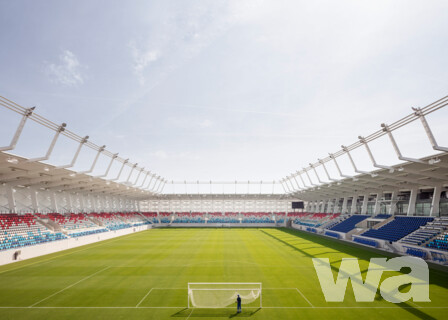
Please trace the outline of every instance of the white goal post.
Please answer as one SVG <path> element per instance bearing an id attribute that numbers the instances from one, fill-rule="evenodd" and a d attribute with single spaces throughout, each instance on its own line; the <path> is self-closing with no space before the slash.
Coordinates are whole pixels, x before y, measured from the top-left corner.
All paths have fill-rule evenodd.
<path id="1" fill-rule="evenodd" d="M 188 308 L 226 308 L 232 305 L 236 305 L 236 301 L 238 294 L 241 298 L 242 305 L 246 305 L 248 307 L 257 307 L 262 308 L 262 283 L 228 283 L 230 282 L 202 283 L 195 282 L 193 283 L 188 283 Z"/>

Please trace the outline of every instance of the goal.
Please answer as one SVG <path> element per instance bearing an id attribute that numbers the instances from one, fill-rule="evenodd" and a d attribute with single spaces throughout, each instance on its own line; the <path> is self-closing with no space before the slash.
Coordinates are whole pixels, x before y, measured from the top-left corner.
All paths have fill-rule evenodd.
<path id="1" fill-rule="evenodd" d="M 243 304 L 247 307 L 262 307 L 262 283 L 199 283 L 188 283 L 188 308 L 226 308 L 236 304 L 237 295 L 240 295 Z"/>

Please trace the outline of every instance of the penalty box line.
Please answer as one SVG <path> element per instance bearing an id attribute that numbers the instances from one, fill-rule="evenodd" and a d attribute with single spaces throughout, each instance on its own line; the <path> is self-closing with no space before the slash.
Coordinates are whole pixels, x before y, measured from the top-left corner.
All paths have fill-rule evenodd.
<path id="1" fill-rule="evenodd" d="M 153 290 L 187 290 L 187 288 L 157 288 L 153 287 L 155 288 L 151 288 L 146 294 L 139 302 L 134 308 L 139 308 L 141 304 L 149 295 Z M 178 307 L 174 307 L 172 308 L 176 308 Z"/>
<path id="2" fill-rule="evenodd" d="M 389 306 L 391 307 L 383 306 L 371 306 L 373 307 L 365 306 L 342 306 L 338 307 L 338 306 L 327 307 L 317 306 L 313 307 L 309 306 L 304 307 L 268 306 L 264 306 L 260 309 L 448 309 L 448 306 L 442 307 L 411 307 Z M 0 306 L 0 309 L 136 309 L 136 307 L 128 306 L 73 306 L 39 306 L 30 308 L 25 306 Z M 139 309 L 186 309 L 188 306 L 164 307 L 160 307 L 150 306 L 148 307 L 139 307 Z M 216 309 L 235 309 L 235 307 L 226 307 L 224 308 L 213 308 Z M 245 307 L 245 309 L 259 309 L 259 307 Z M 193 309 L 205 309 L 203 308 L 190 308 Z"/>
<path id="3" fill-rule="evenodd" d="M 76 285 L 98 274 L 110 268 L 110 266 L 108 266 L 104 268 L 86 277 L 85 277 L 78 281 L 56 292 L 37 302 L 29 306 L 28 308 L 32 308 L 44 301 Z"/>
<path id="4" fill-rule="evenodd" d="M 140 301 L 135 307 L 138 308 L 140 305 L 152 291 L 154 288 L 151 288 L 147 293 Z"/>
<path id="5" fill-rule="evenodd" d="M 174 287 L 168 288 L 162 288 L 158 287 L 160 288 L 151 288 L 145 295 L 137 304 L 134 308 L 139 308 L 142 303 L 149 295 L 153 290 L 187 290 L 187 288 L 172 288 Z M 296 290 L 310 306 L 311 308 L 315 308 L 315 307 L 306 297 L 298 288 L 265 288 L 262 290 Z M 272 307 L 273 308 L 283 308 L 281 307 Z M 172 308 L 177 308 L 175 307 L 169 307 Z M 270 307 L 266 307 L 266 308 L 270 308 Z"/>

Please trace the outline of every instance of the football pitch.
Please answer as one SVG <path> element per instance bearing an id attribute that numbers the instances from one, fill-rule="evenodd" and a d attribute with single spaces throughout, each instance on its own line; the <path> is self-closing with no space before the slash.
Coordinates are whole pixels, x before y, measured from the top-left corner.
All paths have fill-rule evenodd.
<path id="1" fill-rule="evenodd" d="M 446 319 L 448 310 L 448 273 L 430 269 L 430 302 L 411 302 L 395 304 L 384 301 L 378 293 L 374 302 L 356 303 L 350 282 L 343 302 L 326 302 L 321 289 L 312 261 L 312 257 L 329 258 L 335 275 L 342 258 L 358 257 L 364 277 L 370 258 L 385 256 L 366 249 L 355 247 L 307 233 L 286 229 L 209 229 L 201 228 L 179 229 L 170 228 L 166 229 L 154 229 L 0 267 L 0 319 L 219 319 L 240 318 L 263 319 L 386 319 Z M 236 307 L 217 309 L 187 309 L 187 282 L 262 282 L 262 307 L 243 307 L 242 314 L 236 314 Z"/>

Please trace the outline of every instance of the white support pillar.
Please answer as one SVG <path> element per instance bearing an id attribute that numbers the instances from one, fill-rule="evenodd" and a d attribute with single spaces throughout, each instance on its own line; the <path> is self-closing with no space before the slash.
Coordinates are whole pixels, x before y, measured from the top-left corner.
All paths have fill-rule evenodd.
<path id="1" fill-rule="evenodd" d="M 375 207 L 374 206 L 374 211 L 373 215 L 375 216 L 379 214 L 381 209 L 381 203 L 380 199 L 382 195 L 383 194 L 378 193 L 376 196 Z"/>
<path id="2" fill-rule="evenodd" d="M 397 200 L 398 190 L 393 190 L 391 196 L 391 201 L 389 210 L 389 214 L 391 215 L 395 215 L 397 210 Z"/>
<path id="3" fill-rule="evenodd" d="M 141 201 L 135 201 L 137 202 L 137 206 L 135 207 L 137 207 L 137 211 L 139 212 L 143 211 L 141 209 Z M 202 203 L 201 204 L 202 206 Z"/>
<path id="4" fill-rule="evenodd" d="M 411 190 L 410 198 L 407 212 L 407 216 L 413 216 L 415 213 L 416 202 L 417 196 L 419 189 L 414 187 Z"/>
<path id="5" fill-rule="evenodd" d="M 329 199 L 327 202 L 327 206 L 326 213 L 332 213 L 332 199 Z"/>
<path id="6" fill-rule="evenodd" d="M 16 213 L 17 209 L 16 204 L 14 193 L 15 192 L 12 186 L 11 186 L 7 184 L 5 186 L 9 209 L 10 213 Z"/>
<path id="7" fill-rule="evenodd" d="M 305 206 L 305 212 L 309 212 L 311 211 L 312 203 L 311 201 L 308 201 Z M 288 212 L 287 210 L 286 212 Z"/>
<path id="8" fill-rule="evenodd" d="M 74 212 L 73 207 L 72 195 L 70 193 L 66 193 L 67 206 L 67 210 L 70 212 Z"/>
<path id="9" fill-rule="evenodd" d="M 343 199 L 342 207 L 341 210 L 341 214 L 346 214 L 347 212 L 347 208 L 348 198 L 346 195 Z"/>
<path id="10" fill-rule="evenodd" d="M 350 214 L 355 214 L 357 207 L 357 201 L 358 197 L 356 194 L 354 197 L 353 195 L 352 205 L 351 207 Z"/>
<path id="11" fill-rule="evenodd" d="M 37 196 L 37 190 L 31 187 L 29 189 L 30 194 L 31 202 L 33 209 L 34 213 L 36 213 L 40 212 L 39 207 Z"/>
<path id="12" fill-rule="evenodd" d="M 90 199 L 91 208 L 93 212 L 97 212 L 98 210 L 97 211 L 97 206 L 95 196 L 89 194 L 89 201 Z"/>
<path id="13" fill-rule="evenodd" d="M 100 208 L 101 213 L 102 212 L 106 212 L 107 210 L 106 206 L 106 202 L 104 196 L 102 195 L 103 196 L 99 196 L 98 198 L 101 210 Z"/>
<path id="14" fill-rule="evenodd" d="M 50 195 L 51 208 L 53 212 L 58 213 L 59 211 L 59 209 L 58 204 L 56 200 L 56 196 L 55 192 L 51 192 Z"/>
<path id="15" fill-rule="evenodd" d="M 368 200 L 369 196 L 370 195 L 366 194 L 364 196 L 361 212 L 361 214 L 367 214 L 368 204 Z"/>
<path id="16" fill-rule="evenodd" d="M 313 200 L 311 201 L 310 202 L 310 210 L 307 212 L 314 212 L 315 208 L 315 201 Z"/>
<path id="17" fill-rule="evenodd" d="M 77 194 L 78 199 L 80 206 L 79 212 L 86 212 L 86 208 L 84 194 Z"/>
<path id="18" fill-rule="evenodd" d="M 430 216 L 440 216 L 440 211 L 439 207 L 441 194 L 442 190 L 442 185 L 437 185 L 434 189 L 431 207 L 430 212 Z"/>

